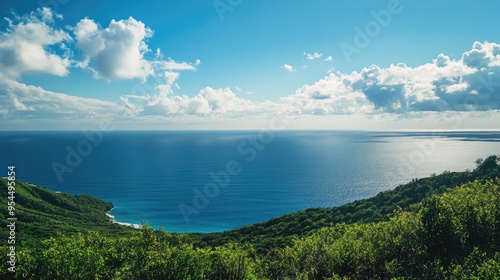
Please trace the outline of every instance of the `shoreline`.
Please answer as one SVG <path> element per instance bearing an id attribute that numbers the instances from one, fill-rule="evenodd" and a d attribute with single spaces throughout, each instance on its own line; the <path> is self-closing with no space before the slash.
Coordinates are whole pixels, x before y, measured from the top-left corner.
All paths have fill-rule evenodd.
<path id="1" fill-rule="evenodd" d="M 114 216 L 109 213 L 115 209 L 113 206 L 113 208 L 105 212 L 106 216 L 109 218 L 111 223 L 117 224 L 130 227 L 137 229 L 141 229 L 142 227 L 142 226 L 138 224 L 134 224 L 130 223 L 119 222 L 115 220 L 115 216 Z"/>

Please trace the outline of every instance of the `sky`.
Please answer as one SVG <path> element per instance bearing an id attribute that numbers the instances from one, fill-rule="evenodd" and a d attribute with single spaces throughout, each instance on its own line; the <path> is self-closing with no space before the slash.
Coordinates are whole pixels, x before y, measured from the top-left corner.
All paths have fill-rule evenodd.
<path id="1" fill-rule="evenodd" d="M 71 130 L 99 128 L 102 122 L 111 122 L 113 129 L 130 130 L 266 129 L 278 121 L 287 129 L 409 130 L 473 130 L 500 129 L 500 33 L 497 13 L 500 9 L 499 1 L 330 0 L 297 1 L 229 0 L 185 1 L 140 1 L 8 0 L 0 2 L 0 130 Z"/>

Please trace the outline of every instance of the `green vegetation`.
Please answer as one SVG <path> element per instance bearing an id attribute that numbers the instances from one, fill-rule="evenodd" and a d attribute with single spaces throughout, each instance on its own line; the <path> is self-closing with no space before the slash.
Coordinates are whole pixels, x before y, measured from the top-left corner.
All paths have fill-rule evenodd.
<path id="1" fill-rule="evenodd" d="M 30 245 L 36 244 L 45 239 L 62 234 L 69 235 L 74 235 L 78 233 L 86 233 L 92 231 L 97 231 L 105 236 L 120 236 L 133 233 L 131 228 L 110 223 L 110 219 L 106 216 L 105 212 L 112 209 L 113 205 L 109 202 L 105 202 L 89 195 L 82 195 L 76 196 L 63 193 L 56 193 L 45 188 L 39 187 L 16 181 L 15 190 L 15 211 L 17 219 L 16 225 L 17 239 L 20 246 L 27 242 Z M 8 196 L 7 180 L 0 178 L 0 204 L 4 210 L 0 214 L 2 221 L 6 220 Z M 8 235 L 8 230 L 3 224 L 0 233 L 0 239 L 5 241 Z"/>
<path id="2" fill-rule="evenodd" d="M 23 212 L 37 214 L 32 207 L 41 207 L 38 214 L 60 225 L 50 233 L 58 233 L 48 238 L 40 234 L 30 238 L 44 241 L 22 245 L 17 249 L 18 263 L 16 274 L 8 273 L 5 264 L 0 269 L 0 279 L 37 279 L 498 279 L 500 272 L 500 199 L 499 158 L 493 156 L 477 162 L 478 166 L 473 172 L 447 173 L 418 180 L 368 199 L 358 201 L 339 207 L 324 209 L 311 209 L 283 216 L 267 222 L 217 234 L 174 234 L 157 231 L 145 226 L 139 231 L 110 224 L 103 213 L 112 205 L 90 197 L 55 194 L 47 190 L 21 184 L 18 197 L 26 196 L 23 206 L 19 206 L 19 220 Z M 4 257 L 9 250 L 3 245 L 0 250 Z M 112 234 L 114 227 L 124 235 Z M 56 221 L 60 215 L 69 220 Z M 35 200 L 40 203 L 27 205 Z"/>

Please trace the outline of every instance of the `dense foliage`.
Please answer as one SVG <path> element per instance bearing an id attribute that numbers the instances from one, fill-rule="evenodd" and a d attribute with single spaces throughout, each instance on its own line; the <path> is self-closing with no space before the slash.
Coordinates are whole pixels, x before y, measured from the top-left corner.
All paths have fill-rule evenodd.
<path id="1" fill-rule="evenodd" d="M 393 191 L 381 193 L 377 197 L 334 208 L 321 210 L 339 213 L 339 217 L 327 217 L 334 222 L 318 221 L 314 215 L 316 209 L 296 213 L 269 221 L 271 227 L 278 224 L 272 221 L 283 219 L 280 224 L 291 231 L 280 231 L 289 241 L 273 247 L 266 238 L 278 238 L 280 233 L 254 234 L 249 238 L 235 233 L 243 234 L 248 227 L 231 232 L 226 243 L 221 241 L 224 235 L 180 235 L 156 231 L 146 226 L 133 232 L 130 236 L 118 237 L 108 234 L 109 221 L 103 230 L 94 225 L 91 231 L 72 235 L 50 237 L 36 245 L 22 246 L 18 249 L 18 265 L 16 274 L 8 273 L 5 266 L 0 267 L 0 278 L 35 279 L 494 279 L 500 275 L 500 179 L 491 179 L 498 176 L 499 169 L 498 158 L 494 156 L 478 163 L 478 167 L 473 172 L 449 173 L 414 181 Z M 300 225 L 292 225 L 295 219 L 299 220 L 306 213 L 311 214 L 310 221 L 313 226 L 298 232 Z M 200 240 L 206 240 L 211 236 L 219 238 L 220 246 L 201 246 Z M 390 215 L 378 208 L 382 205 L 392 207 Z M 7 248 L 3 245 L 0 249 L 3 256 L 7 255 Z M 234 238 L 252 242 L 232 242 Z M 263 243 L 270 247 L 259 251 L 257 247 L 264 248 Z M 69 200 L 81 197 L 63 196 Z M 32 193 L 29 186 L 24 185 L 28 193 Z M 266 232 L 265 224 L 255 225 L 261 227 Z M 103 211 L 110 205 L 103 204 Z"/>
<path id="2" fill-rule="evenodd" d="M 57 193 L 48 189 L 16 181 L 15 190 L 15 212 L 17 219 L 16 225 L 17 239 L 20 244 L 27 243 L 31 243 L 35 244 L 44 239 L 61 234 L 69 235 L 91 231 L 97 231 L 106 236 L 119 236 L 125 234 L 131 234 L 132 229 L 114 224 L 110 223 L 108 218 L 105 213 L 113 207 L 111 203 L 103 201 L 89 195 L 80 195 L 76 196 L 63 193 Z M 5 222 L 8 199 L 7 179 L 0 179 L 0 204 L 4 210 L 0 212 L 0 216 Z M 3 225 L 0 231 L 0 239 L 5 241 L 9 230 Z"/>

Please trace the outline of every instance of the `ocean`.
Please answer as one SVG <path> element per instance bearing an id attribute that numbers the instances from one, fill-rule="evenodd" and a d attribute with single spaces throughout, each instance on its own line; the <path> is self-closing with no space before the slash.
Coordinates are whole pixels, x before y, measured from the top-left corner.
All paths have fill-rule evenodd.
<path id="1" fill-rule="evenodd" d="M 2 131 L 0 135 L 0 176 L 6 176 L 8 165 L 15 165 L 17 179 L 58 191 L 74 194 L 89 194 L 113 203 L 115 207 L 111 213 L 117 222 L 136 224 L 146 223 L 151 226 L 173 232 L 211 232 L 228 230 L 263 221 L 288 213 L 312 207 L 330 207 L 373 196 L 382 191 L 389 190 L 412 179 L 448 171 L 462 171 L 475 168 L 475 159 L 500 153 L 500 132 L 376 132 L 342 131 L 116 131 L 109 132 L 91 131 L 26 131 L 12 132 Z"/>

